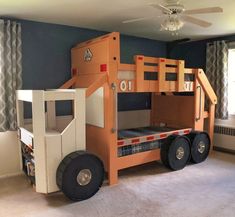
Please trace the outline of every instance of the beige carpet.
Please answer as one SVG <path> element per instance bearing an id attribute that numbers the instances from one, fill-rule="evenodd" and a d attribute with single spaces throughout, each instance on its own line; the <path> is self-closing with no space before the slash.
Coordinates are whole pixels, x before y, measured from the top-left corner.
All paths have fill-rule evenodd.
<path id="1" fill-rule="evenodd" d="M 127 217 L 131 216 L 136 217 L 153 217 L 157 216 L 166 217 L 235 217 L 235 155 L 231 155 L 218 152 L 214 152 L 212 156 L 205 162 L 200 164 L 187 166 L 185 169 L 175 172 L 170 172 L 159 163 L 153 163 L 129 169 L 121 172 L 118 185 L 110 187 L 105 184 L 95 196 L 88 200 L 81 202 L 73 203 L 68 200 L 60 193 L 45 196 L 35 192 L 30 186 L 24 176 L 14 177 L 0 180 L 0 217 L 75 217 L 75 216 L 82 217 Z"/>

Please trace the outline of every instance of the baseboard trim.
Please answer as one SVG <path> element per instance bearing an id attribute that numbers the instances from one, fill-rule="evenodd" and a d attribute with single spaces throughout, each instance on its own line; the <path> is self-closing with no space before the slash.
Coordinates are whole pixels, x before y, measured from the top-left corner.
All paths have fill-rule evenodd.
<path id="1" fill-rule="evenodd" d="M 2 175 L 1 174 L 0 179 L 12 177 L 22 175 L 24 174 L 22 170 L 21 172 L 13 173 Z"/>
<path id="2" fill-rule="evenodd" d="M 220 147 L 215 146 L 212 148 L 216 151 L 218 151 L 231 154 L 235 155 L 235 150 L 228 149 Z"/>

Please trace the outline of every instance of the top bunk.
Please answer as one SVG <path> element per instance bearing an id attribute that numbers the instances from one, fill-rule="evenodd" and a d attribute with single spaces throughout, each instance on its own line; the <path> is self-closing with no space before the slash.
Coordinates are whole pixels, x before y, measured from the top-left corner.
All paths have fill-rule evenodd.
<path id="1" fill-rule="evenodd" d="M 109 83 L 115 83 L 117 87 L 117 92 L 178 92 L 193 91 L 194 74 L 194 70 L 185 68 L 183 60 L 176 60 L 164 58 L 160 58 L 137 55 L 133 57 L 134 64 L 126 64 L 120 62 L 120 36 L 118 32 L 112 32 L 112 33 L 78 44 L 72 50 L 72 76 L 77 76 L 80 78 L 74 81 L 76 87 L 88 87 L 93 82 L 101 77 L 106 75 Z"/>
<path id="2" fill-rule="evenodd" d="M 163 58 L 151 57 L 140 55 L 133 56 L 134 64 L 126 64 L 120 62 L 120 34 L 117 32 L 113 32 L 78 44 L 71 50 L 72 60 L 72 79 L 64 84 L 63 87 L 88 87 L 98 80 L 106 80 L 111 86 L 115 85 L 117 92 L 121 93 L 136 92 L 154 92 L 158 93 L 165 92 L 193 92 L 195 89 L 195 84 L 199 74 L 204 81 L 205 85 L 203 86 L 210 95 L 211 101 L 217 99 L 202 69 L 195 69 L 185 68 L 184 60 L 178 60 Z"/>

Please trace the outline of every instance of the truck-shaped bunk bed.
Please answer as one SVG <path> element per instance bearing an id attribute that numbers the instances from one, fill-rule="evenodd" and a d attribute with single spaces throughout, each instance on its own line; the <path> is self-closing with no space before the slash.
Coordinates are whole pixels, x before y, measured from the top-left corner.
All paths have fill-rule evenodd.
<path id="1" fill-rule="evenodd" d="M 177 60 L 139 55 L 134 56 L 134 64 L 126 64 L 120 63 L 120 40 L 118 31 L 102 36 L 79 44 L 71 50 L 72 60 L 71 79 L 62 85 L 59 90 L 43 91 L 29 91 L 19 90 L 17 94 L 17 105 L 20 145 L 30 149 L 22 151 L 22 159 L 23 168 L 34 181 L 37 192 L 46 193 L 54 192 L 60 189 L 72 200 L 82 200 L 93 196 L 99 189 L 102 184 L 104 171 L 107 171 L 109 184 L 112 185 L 118 183 L 118 170 L 154 161 L 160 160 L 168 167 L 173 170 L 182 169 L 190 159 L 196 164 L 205 160 L 212 148 L 215 104 L 217 103 L 217 98 L 207 78 L 202 69 L 195 69 L 185 68 L 183 60 Z M 151 93 L 151 108 L 147 112 L 145 123 L 138 126 L 128 114 L 121 114 L 118 110 L 119 101 L 118 96 L 125 93 L 131 98 L 133 93 Z M 56 125 L 55 100 L 74 100 L 71 122 L 60 130 Z M 23 101 L 32 102 L 33 110 L 33 125 L 28 128 L 24 126 L 23 107 Z M 205 110 L 205 99 L 209 100 L 208 111 Z M 135 119 L 142 119 L 143 113 L 137 113 Z M 47 115 L 45 116 L 45 102 L 47 102 Z M 207 127 L 203 127 L 206 118 Z M 28 159 L 26 155 L 34 155 Z M 72 88 L 76 90 L 63 90 Z M 203 129 L 207 128 L 207 134 Z"/>
<path id="2" fill-rule="evenodd" d="M 96 117 L 100 117 L 101 125 L 94 123 L 87 123 L 87 149 L 92 152 L 97 154 L 102 160 L 109 175 L 109 184 L 117 184 L 118 170 L 153 161 L 160 160 L 161 156 L 160 150 L 161 142 L 156 142 L 168 137 L 170 135 L 189 135 L 191 131 L 204 131 L 204 121 L 207 117 L 207 129 L 211 142 L 213 138 L 214 118 L 215 105 L 217 102 L 217 98 L 207 78 L 202 69 L 197 69 L 185 68 L 183 60 L 177 60 L 139 55 L 134 56 L 134 64 L 124 64 L 120 63 L 120 41 L 118 32 L 114 32 L 79 44 L 72 49 L 72 78 L 60 88 L 87 88 L 87 97 L 97 89 L 102 90 L 103 107 L 99 112 L 95 106 L 93 111 Z M 118 129 L 118 94 L 129 93 L 131 98 L 131 93 L 141 93 L 146 92 L 151 93 L 151 109 L 149 126 L 132 129 Z M 209 100 L 209 110 L 205 112 L 205 94 Z"/>

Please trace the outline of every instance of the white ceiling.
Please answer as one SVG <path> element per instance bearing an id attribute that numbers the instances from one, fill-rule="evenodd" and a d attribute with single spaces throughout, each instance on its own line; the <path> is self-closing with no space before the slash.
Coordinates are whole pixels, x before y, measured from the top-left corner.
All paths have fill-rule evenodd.
<path id="1" fill-rule="evenodd" d="M 188 37 L 194 40 L 199 39 L 206 38 L 235 33 L 235 0 L 205 0 L 201 1 L 189 0 L 180 0 L 186 9 L 191 9 L 207 7 L 219 6 L 223 8 L 224 12 L 216 14 L 211 14 L 193 15 L 193 16 L 213 23 L 213 25 L 208 28 L 203 28 L 192 24 L 186 23 L 180 31 L 178 36 L 173 36 L 167 32 L 163 31 L 159 31 L 162 18 L 157 17 L 161 12 L 157 9 L 148 6 L 149 3 L 160 3 L 164 4 L 164 0 L 0 0 L 0 16 L 5 16 L 23 19 L 74 26 L 107 31 L 118 31 L 125 34 L 153 39 L 168 41 Z M 156 16 L 156 18 L 151 19 L 134 23 L 123 24 L 122 21 L 124 20 L 148 16 Z"/>

